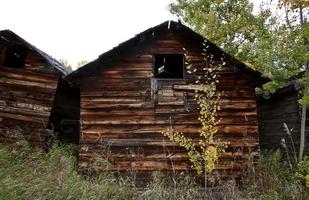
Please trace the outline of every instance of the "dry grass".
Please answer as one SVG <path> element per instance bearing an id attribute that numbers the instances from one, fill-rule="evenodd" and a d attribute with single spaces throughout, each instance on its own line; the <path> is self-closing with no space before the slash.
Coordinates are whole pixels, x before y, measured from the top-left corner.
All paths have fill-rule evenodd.
<path id="1" fill-rule="evenodd" d="M 159 174 L 155 174 L 153 180 L 146 187 L 142 189 L 135 186 L 133 181 L 115 175 L 109 172 L 99 173 L 94 179 L 79 172 L 76 161 L 76 147 L 68 145 L 55 144 L 48 153 L 34 152 L 26 142 L 22 141 L 15 145 L 6 145 L 0 144 L 0 199 L 98 199 L 172 199 L 280 199 L 308 199 L 308 192 L 303 185 L 295 179 L 293 174 L 285 163 L 280 161 L 280 154 L 276 153 L 272 154 L 267 154 L 261 157 L 260 162 L 261 171 L 258 173 L 251 174 L 251 178 L 243 180 L 243 187 L 237 186 L 234 181 L 227 181 L 223 183 L 219 187 L 210 189 L 206 191 L 201 188 L 194 177 L 183 174 L 179 174 L 168 177 L 164 177 Z"/>

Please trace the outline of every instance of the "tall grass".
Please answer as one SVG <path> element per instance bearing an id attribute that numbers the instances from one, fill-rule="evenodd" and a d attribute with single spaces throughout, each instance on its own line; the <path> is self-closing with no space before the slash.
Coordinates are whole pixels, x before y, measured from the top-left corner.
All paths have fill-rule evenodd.
<path id="1" fill-rule="evenodd" d="M 259 164 L 260 170 L 254 174 L 251 175 L 251 179 L 243 179 L 245 184 L 243 184 L 248 186 L 247 193 L 251 198 L 256 199 L 284 199 L 288 200 L 297 199 L 309 199 L 309 192 L 307 188 L 296 178 L 288 163 L 282 157 L 279 151 L 274 152 L 263 152 L 259 160 Z"/>
<path id="2" fill-rule="evenodd" d="M 76 150 L 76 146 L 64 145 L 57 143 L 46 153 L 33 151 L 26 142 L 22 141 L 13 145 L 8 145 L 0 144 L 0 199 L 32 199 L 105 199 L 180 199 L 288 199 L 308 199 L 308 192 L 302 184 L 295 178 L 293 173 L 289 169 L 288 165 L 281 161 L 280 153 L 266 154 L 260 158 L 260 168 L 259 172 L 248 174 L 239 187 L 234 181 L 223 182 L 219 187 L 206 191 L 201 188 L 194 177 L 183 174 L 178 174 L 165 177 L 158 174 L 154 175 L 154 179 L 143 188 L 136 187 L 133 181 L 125 178 L 119 177 L 110 172 L 99 173 L 95 176 L 88 176 L 81 173 L 77 167 Z"/>
<path id="3" fill-rule="evenodd" d="M 48 153 L 35 152 L 24 142 L 16 147 L 12 148 L 6 145 L 0 145 L 0 199 L 134 199 L 134 194 L 128 186 L 122 181 L 110 177 L 98 176 L 96 179 L 81 175 L 76 168 L 75 146 L 55 144 Z"/>

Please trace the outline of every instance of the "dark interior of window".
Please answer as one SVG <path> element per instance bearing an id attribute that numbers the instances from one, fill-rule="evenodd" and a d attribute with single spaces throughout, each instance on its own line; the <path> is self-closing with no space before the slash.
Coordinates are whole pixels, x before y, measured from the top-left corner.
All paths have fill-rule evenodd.
<path id="1" fill-rule="evenodd" d="M 27 54 L 27 49 L 21 46 L 17 45 L 15 46 L 11 46 L 7 47 L 7 48 L 5 53 L 4 66 L 14 68 L 24 68 Z"/>
<path id="2" fill-rule="evenodd" d="M 154 72 L 155 78 L 162 78 L 181 79 L 183 78 L 184 60 L 184 56 L 181 54 L 156 54 L 155 57 L 155 67 Z"/>

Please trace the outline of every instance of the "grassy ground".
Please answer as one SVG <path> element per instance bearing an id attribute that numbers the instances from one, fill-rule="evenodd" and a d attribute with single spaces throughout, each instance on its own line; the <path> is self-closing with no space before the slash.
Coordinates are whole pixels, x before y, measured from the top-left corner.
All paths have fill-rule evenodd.
<path id="1" fill-rule="evenodd" d="M 302 183 L 295 178 L 294 174 L 284 162 L 280 162 L 280 153 L 266 154 L 260 158 L 260 172 L 252 174 L 250 174 L 250 178 L 244 179 L 242 183 L 243 187 L 237 186 L 234 181 L 227 181 L 221 184 L 219 193 L 211 190 L 206 192 L 199 187 L 191 176 L 181 175 L 165 178 L 158 175 L 154 175 L 154 180 L 142 189 L 136 187 L 132 181 L 116 176 L 109 172 L 102 172 L 94 178 L 84 175 L 78 171 L 76 163 L 76 147 L 68 145 L 55 144 L 48 153 L 33 152 L 27 143 L 22 141 L 14 145 L 8 145 L 0 144 L 0 199 L 60 199 L 134 199 L 230 199 L 309 199 L 308 190 L 304 187 Z"/>

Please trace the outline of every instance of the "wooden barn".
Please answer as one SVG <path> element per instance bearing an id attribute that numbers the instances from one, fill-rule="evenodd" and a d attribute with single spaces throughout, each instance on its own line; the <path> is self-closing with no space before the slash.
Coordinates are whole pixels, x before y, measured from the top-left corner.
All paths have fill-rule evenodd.
<path id="1" fill-rule="evenodd" d="M 42 149 L 46 136 L 46 128 L 51 125 L 49 120 L 53 106 L 57 88 L 63 76 L 67 74 L 67 68 L 42 51 L 30 44 L 10 30 L 4 30 L 0 32 L 0 142 L 5 142 L 14 141 L 18 135 L 23 134 L 30 143 L 37 148 Z"/>
<path id="2" fill-rule="evenodd" d="M 262 149 L 275 150 L 279 149 L 284 150 L 282 144 L 282 139 L 283 137 L 288 148 L 292 147 L 290 136 L 287 133 L 286 127 L 284 126 L 284 122 L 287 126 L 287 128 L 291 130 L 291 134 L 297 152 L 299 148 L 301 120 L 301 107 L 298 101 L 299 100 L 300 92 L 301 87 L 298 80 L 292 81 L 286 86 L 277 90 L 276 92 L 269 97 L 264 97 L 263 95 L 259 95 L 258 102 L 259 130 L 261 147 Z M 305 154 L 309 155 L 309 109 L 307 109 L 305 135 Z"/>
<path id="3" fill-rule="evenodd" d="M 66 79 L 80 88 L 80 115 L 79 164 L 83 167 L 91 166 L 97 155 L 102 154 L 112 162 L 114 170 L 125 173 L 136 171 L 141 175 L 148 175 L 154 171 L 159 170 L 164 172 L 188 170 L 192 169 L 185 151 L 160 133 L 171 126 L 192 138 L 197 138 L 201 125 L 197 119 L 199 114 L 197 109 L 198 105 L 194 100 L 194 79 L 185 69 L 184 47 L 187 51 L 192 63 L 201 70 L 207 63 L 202 56 L 205 39 L 194 31 L 178 22 L 168 21 L 149 29 L 122 43 L 81 68 L 68 75 Z M 220 82 L 217 87 L 219 91 L 224 92 L 221 98 L 220 103 L 222 109 L 218 115 L 223 119 L 218 127 L 218 137 L 230 143 L 226 152 L 221 155 L 221 161 L 216 166 L 221 173 L 239 175 L 241 171 L 247 168 L 249 158 L 257 158 L 259 153 L 259 144 L 255 88 L 268 81 L 258 73 L 225 53 L 217 46 L 206 40 L 207 54 L 213 55 L 213 60 L 219 62 L 222 57 L 227 65 L 220 70 Z M 161 65 L 165 65 L 162 73 Z"/>

